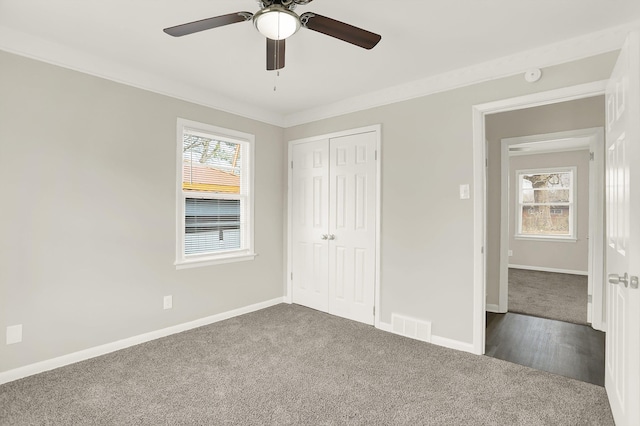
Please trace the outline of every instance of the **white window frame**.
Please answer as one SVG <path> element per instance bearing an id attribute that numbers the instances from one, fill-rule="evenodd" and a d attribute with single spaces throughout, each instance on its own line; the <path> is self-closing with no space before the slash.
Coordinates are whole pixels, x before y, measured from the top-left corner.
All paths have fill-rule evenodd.
<path id="1" fill-rule="evenodd" d="M 242 261 L 253 260 L 256 255 L 254 251 L 254 152 L 255 136 L 250 134 L 185 119 L 177 118 L 176 174 L 176 269 L 181 269 L 205 266 Z M 192 133 L 200 133 L 207 137 L 217 140 L 241 144 L 245 153 L 241 158 L 241 188 L 246 189 L 243 199 L 241 213 L 241 221 L 245 221 L 246 232 L 242 239 L 240 249 L 185 255 L 185 198 L 230 199 L 237 199 L 237 195 L 213 193 L 183 191 L 183 135 L 186 130 Z"/>
<path id="2" fill-rule="evenodd" d="M 515 215 L 516 225 L 514 238 L 520 240 L 541 240 L 569 242 L 577 242 L 577 198 L 576 194 L 577 174 L 577 167 L 573 166 L 566 167 L 543 168 L 516 170 L 515 173 L 516 184 L 515 205 Z M 522 209 L 525 205 L 523 201 L 522 175 L 541 174 L 551 174 L 554 173 L 571 173 L 571 182 L 569 190 L 569 235 L 556 235 L 550 234 L 540 235 L 522 234 Z"/>

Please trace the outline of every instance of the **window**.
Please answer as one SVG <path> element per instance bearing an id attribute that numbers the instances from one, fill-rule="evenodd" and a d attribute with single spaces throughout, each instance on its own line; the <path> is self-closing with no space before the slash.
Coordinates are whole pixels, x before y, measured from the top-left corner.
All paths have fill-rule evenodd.
<path id="1" fill-rule="evenodd" d="M 567 239 L 575 241 L 575 181 L 576 167 L 571 167 L 562 168 L 531 170 L 516 170 L 517 188 L 517 206 L 516 210 L 517 232 L 516 237 L 523 238 Z"/>
<path id="2" fill-rule="evenodd" d="M 178 119 L 177 181 L 177 244 L 176 267 L 181 268 L 253 259 L 255 255 L 253 251 L 253 148 L 254 136 L 187 120 Z"/>

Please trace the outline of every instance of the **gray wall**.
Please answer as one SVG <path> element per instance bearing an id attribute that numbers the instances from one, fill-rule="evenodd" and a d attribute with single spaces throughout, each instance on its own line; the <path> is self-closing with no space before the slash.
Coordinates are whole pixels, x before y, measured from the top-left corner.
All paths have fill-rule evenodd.
<path id="1" fill-rule="evenodd" d="M 24 342 L 7 346 L 2 338 L 0 345 L 0 372 L 65 354 L 283 296 L 282 207 L 286 198 L 283 129 L 0 51 L 0 191 L 3 200 L 0 215 L 0 327 L 3 336 L 7 325 L 23 324 Z M 181 117 L 256 135 L 255 186 L 255 247 L 259 256 L 253 261 L 175 271 L 176 118 Z M 173 295 L 173 310 L 163 310 L 163 295 Z"/>
<path id="2" fill-rule="evenodd" d="M 604 126 L 604 95 L 589 98 L 526 109 L 488 115 L 485 122 L 486 130 L 488 163 L 487 198 L 487 304 L 499 304 L 500 221 L 501 199 L 500 179 L 501 169 L 501 140 L 505 138 L 549 133 Z"/>
<path id="3" fill-rule="evenodd" d="M 379 123 L 382 127 L 382 224 L 381 247 L 381 320 L 390 324 L 392 312 L 432 322 L 432 334 L 470 344 L 473 338 L 473 200 L 459 200 L 459 185 L 473 182 L 472 105 L 604 79 L 610 75 L 617 53 L 610 53 L 544 69 L 542 79 L 534 84 L 527 83 L 521 74 L 419 98 L 335 117 L 286 129 L 285 136 L 287 141 Z"/>
<path id="4" fill-rule="evenodd" d="M 608 78 L 617 54 L 612 53 L 545 69 L 543 80 L 530 85 L 519 75 L 284 129 L 9 54 L 0 52 L 0 190 L 3 195 L 0 229 L 0 329 L 13 324 L 24 324 L 24 343 L 7 346 L 0 343 L 0 372 L 284 295 L 283 229 L 286 176 L 284 141 L 380 123 L 383 130 L 382 166 L 381 307 L 382 320 L 387 323 L 394 312 L 433 322 L 433 335 L 464 342 L 472 342 L 473 308 L 473 200 L 458 199 L 458 185 L 473 182 L 471 105 Z M 175 237 L 175 152 L 176 116 L 256 134 L 256 250 L 259 254 L 255 261 L 176 271 L 173 265 Z M 168 293 L 174 296 L 174 309 L 162 311 L 162 297 Z"/>
<path id="5" fill-rule="evenodd" d="M 514 156 L 510 158 L 510 172 L 511 192 L 509 196 L 509 248 L 513 251 L 513 255 L 508 260 L 510 264 L 534 267 L 542 267 L 584 272 L 588 272 L 589 180 L 589 150 L 573 151 L 531 155 Z M 516 171 L 521 170 L 552 167 L 574 166 L 577 168 L 575 181 L 576 201 L 576 242 L 555 241 L 541 241 L 518 239 L 514 237 L 516 229 L 516 204 L 517 198 Z"/>

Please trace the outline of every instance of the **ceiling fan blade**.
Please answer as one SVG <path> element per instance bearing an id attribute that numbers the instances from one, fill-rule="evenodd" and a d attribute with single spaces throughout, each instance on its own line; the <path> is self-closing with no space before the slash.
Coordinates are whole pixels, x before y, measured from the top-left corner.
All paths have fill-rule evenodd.
<path id="1" fill-rule="evenodd" d="M 306 12 L 299 17 L 303 26 L 307 28 L 330 36 L 367 49 L 373 49 L 381 39 L 380 35 L 368 31 L 339 21 L 310 12 Z"/>
<path id="2" fill-rule="evenodd" d="M 178 37 L 191 34 L 202 31 L 249 20 L 252 18 L 253 14 L 249 12 L 237 12 L 229 14 L 205 19 L 188 23 L 166 28 L 163 31 L 171 36 Z"/>
<path id="3" fill-rule="evenodd" d="M 284 68 L 285 64 L 285 39 L 279 40 L 273 40 L 268 38 L 266 39 L 267 43 L 267 70 L 278 70 Z"/>

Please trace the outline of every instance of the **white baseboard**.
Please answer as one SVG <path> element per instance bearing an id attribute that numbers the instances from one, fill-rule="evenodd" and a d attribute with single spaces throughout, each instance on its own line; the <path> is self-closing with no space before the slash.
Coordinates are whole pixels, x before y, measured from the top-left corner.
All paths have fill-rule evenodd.
<path id="1" fill-rule="evenodd" d="M 440 346 L 471 353 L 476 354 L 474 350 L 473 344 L 459 341 L 434 335 L 431 335 L 431 343 Z M 400 335 L 404 337 L 411 338 L 398 333 L 395 333 L 391 324 L 382 322 L 379 322 L 377 328 L 381 330 Z"/>
<path id="2" fill-rule="evenodd" d="M 536 266 L 521 265 L 509 264 L 508 268 L 538 271 L 560 273 L 578 275 L 582 275 L 587 276 L 589 271 L 570 270 L 568 269 L 552 268 Z"/>
<path id="3" fill-rule="evenodd" d="M 102 345 L 43 361 L 10 370 L 0 373 L 0 385 L 9 382 L 32 375 L 47 371 L 67 365 L 92 358 L 170 335 L 207 325 L 224 320 L 279 304 L 284 302 L 284 297 L 280 297 L 274 299 L 239 308 L 185 323 L 150 332 Z"/>
<path id="4" fill-rule="evenodd" d="M 380 329 L 380 330 L 388 332 L 392 332 L 392 326 L 390 323 L 380 322 L 377 325 L 376 323 L 376 328 Z"/>
<path id="5" fill-rule="evenodd" d="M 485 309 L 487 312 L 498 313 L 506 313 L 500 310 L 500 306 L 496 304 L 486 304 Z"/>
<path id="6" fill-rule="evenodd" d="M 467 352 L 474 354 L 477 354 L 474 349 L 473 343 L 467 343 L 452 339 L 442 337 L 433 335 L 432 334 L 431 343 L 448 348 L 457 350 Z"/>

